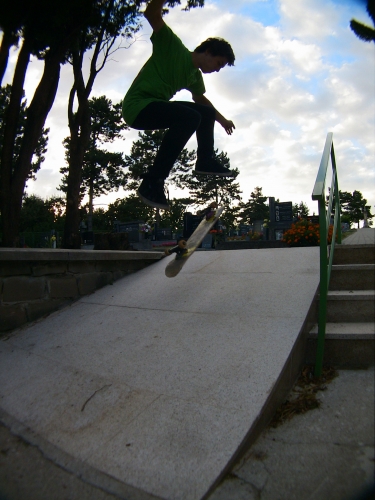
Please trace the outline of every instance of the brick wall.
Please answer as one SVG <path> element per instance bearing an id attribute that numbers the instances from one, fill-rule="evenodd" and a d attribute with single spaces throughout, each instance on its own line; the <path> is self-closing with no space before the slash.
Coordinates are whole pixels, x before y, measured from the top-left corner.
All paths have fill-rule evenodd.
<path id="1" fill-rule="evenodd" d="M 153 263 L 162 258 L 163 254 L 159 252 L 125 251 L 97 251 L 42 249 L 7 249 L 0 249 L 0 332 L 6 332 L 42 317 L 106 285 L 110 284 L 129 273 L 137 271 Z"/>

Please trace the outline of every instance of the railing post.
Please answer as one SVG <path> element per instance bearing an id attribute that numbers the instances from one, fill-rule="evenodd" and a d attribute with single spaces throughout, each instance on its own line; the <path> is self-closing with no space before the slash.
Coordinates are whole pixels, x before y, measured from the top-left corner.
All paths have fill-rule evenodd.
<path id="1" fill-rule="evenodd" d="M 327 254 L 327 228 L 324 195 L 319 201 L 319 222 L 320 244 L 320 276 L 319 297 L 318 320 L 318 330 L 317 351 L 315 369 L 314 375 L 317 377 L 321 376 L 323 364 L 326 323 L 327 299 L 327 295 L 328 287 L 327 283 L 328 279 L 327 272 L 328 271 L 327 264 L 328 257 Z"/>

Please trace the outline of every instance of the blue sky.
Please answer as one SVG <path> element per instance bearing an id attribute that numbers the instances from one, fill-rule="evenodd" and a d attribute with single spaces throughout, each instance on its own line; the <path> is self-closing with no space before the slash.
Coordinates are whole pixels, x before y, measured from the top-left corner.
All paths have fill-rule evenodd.
<path id="1" fill-rule="evenodd" d="M 225 117 L 234 121 L 237 130 L 229 138 L 217 123 L 215 130 L 216 147 L 228 153 L 232 166 L 240 169 L 239 178 L 243 199 L 247 200 L 256 186 L 262 187 L 264 195 L 295 203 L 306 202 L 312 212 L 317 210 L 316 202 L 312 202 L 311 196 L 327 132 L 333 131 L 341 191 L 360 190 L 371 205 L 375 206 L 375 137 L 374 130 L 375 102 L 374 45 L 360 41 L 349 28 L 352 17 L 371 25 L 362 0 L 207 0 L 204 8 L 184 12 L 178 7 L 171 9 L 165 20 L 191 51 L 208 36 L 221 36 L 232 44 L 236 57 L 235 66 L 224 68 L 219 74 L 205 75 L 207 96 Z M 56 101 L 47 123 L 50 128 L 50 150 L 35 182 L 29 182 L 28 191 L 44 197 L 54 195 L 60 179 L 58 171 L 64 160 L 64 151 L 61 142 L 68 135 L 66 103 L 72 80 L 70 67 L 64 65 Z M 129 48 L 118 52 L 99 75 L 94 86 L 92 96 L 106 95 L 115 102 L 120 101 L 142 65 L 151 54 L 150 29 L 146 20 L 136 42 Z M 40 63 L 33 61 L 27 79 L 27 96 L 31 97 L 42 68 Z M 111 148 L 128 153 L 133 140 L 137 138 L 137 131 L 124 133 L 124 140 L 116 142 Z M 96 200 L 97 204 L 111 202 L 127 193 L 119 192 Z M 189 92 L 183 91 L 176 95 L 176 99 L 190 99 Z M 188 148 L 196 148 L 194 136 L 188 143 Z M 183 194 L 171 190 L 172 197 Z M 11 78 L 11 64 L 6 77 Z"/>

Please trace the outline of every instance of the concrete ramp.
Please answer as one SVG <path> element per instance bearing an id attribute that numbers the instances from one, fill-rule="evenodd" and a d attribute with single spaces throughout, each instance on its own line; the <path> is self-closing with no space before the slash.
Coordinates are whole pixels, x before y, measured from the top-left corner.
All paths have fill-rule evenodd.
<path id="1" fill-rule="evenodd" d="M 176 278 L 169 279 L 163 274 L 168 258 L 123 279 L 25 329 L 20 330 L 0 342 L 0 403 L 2 419 L 14 426 L 14 432 L 28 433 L 30 439 L 55 461 L 107 490 L 127 499 L 155 498 L 193 500 L 202 498 L 223 472 L 261 415 L 266 402 L 277 382 L 300 332 L 318 285 L 319 249 L 315 248 L 196 252 Z"/>

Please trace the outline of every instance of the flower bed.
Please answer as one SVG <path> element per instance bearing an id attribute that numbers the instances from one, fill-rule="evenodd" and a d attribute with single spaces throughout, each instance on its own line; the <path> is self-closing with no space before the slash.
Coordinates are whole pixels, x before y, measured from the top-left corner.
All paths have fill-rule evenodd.
<path id="1" fill-rule="evenodd" d="M 284 233 L 282 241 L 286 243 L 290 246 L 318 246 L 320 242 L 319 224 L 314 224 L 307 220 L 301 220 L 291 225 L 291 228 Z M 333 227 L 334 226 L 330 225 L 328 233 L 328 238 L 327 243 L 330 244 L 332 239 Z"/>

